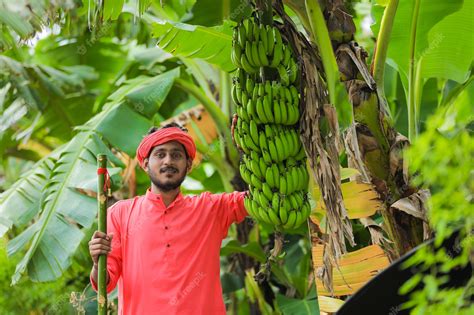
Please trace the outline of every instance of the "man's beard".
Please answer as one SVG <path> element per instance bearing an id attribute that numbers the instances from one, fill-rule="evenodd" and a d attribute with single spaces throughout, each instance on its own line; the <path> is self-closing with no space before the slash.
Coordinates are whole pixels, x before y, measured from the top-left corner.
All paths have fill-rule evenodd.
<path id="1" fill-rule="evenodd" d="M 150 174 L 150 179 L 152 182 L 160 191 L 167 192 L 174 190 L 180 186 L 184 180 L 186 176 L 185 172 L 182 176 L 174 181 L 169 182 L 165 183 L 161 182 L 159 179 L 154 176 Z"/>

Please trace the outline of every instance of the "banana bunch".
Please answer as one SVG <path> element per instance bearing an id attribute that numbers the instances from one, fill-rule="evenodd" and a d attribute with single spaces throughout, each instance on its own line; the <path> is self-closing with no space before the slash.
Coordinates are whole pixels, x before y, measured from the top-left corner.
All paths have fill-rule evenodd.
<path id="1" fill-rule="evenodd" d="M 252 18 L 243 21 L 236 29 L 233 36 L 233 48 L 231 54 L 231 60 L 238 68 L 243 69 L 246 73 L 251 74 L 257 73 L 261 67 L 275 68 L 278 72 L 283 85 L 287 86 L 296 82 L 298 71 L 298 67 L 294 58 L 292 57 L 291 48 L 284 43 L 280 32 L 277 28 L 259 24 Z"/>
<path id="2" fill-rule="evenodd" d="M 242 21 L 234 31 L 231 59 L 238 69 L 233 79 L 232 94 L 238 116 L 234 131 L 234 140 L 239 149 L 243 152 L 240 167 L 240 172 L 243 179 L 249 186 L 250 193 L 245 200 L 245 205 L 250 215 L 260 221 L 273 225 L 278 229 L 295 229 L 305 222 L 311 210 L 307 196 L 309 177 L 306 167 L 306 155 L 298 134 L 296 126 L 300 118 L 299 108 L 300 94 L 296 84 L 298 69 L 290 47 L 285 43 L 278 28 L 260 24 L 253 18 Z M 272 80 L 262 77 L 266 71 L 260 69 L 270 69 Z"/>
<path id="3" fill-rule="evenodd" d="M 288 86 L 283 86 L 277 81 L 261 83 L 256 82 L 250 77 L 246 78 L 242 69 L 238 69 L 238 80 L 234 80 L 234 84 L 232 88 L 232 97 L 237 106 L 237 115 L 247 120 L 254 120 L 258 124 L 279 124 L 291 126 L 297 123 L 299 119 L 299 93 L 297 89 L 294 85 Z"/>

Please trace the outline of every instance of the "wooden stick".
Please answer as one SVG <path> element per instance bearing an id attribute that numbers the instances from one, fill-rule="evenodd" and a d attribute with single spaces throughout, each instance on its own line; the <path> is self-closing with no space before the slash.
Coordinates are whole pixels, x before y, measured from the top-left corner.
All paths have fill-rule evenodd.
<path id="1" fill-rule="evenodd" d="M 109 183 L 108 184 L 107 161 L 107 156 L 103 154 L 99 154 L 97 157 L 98 165 L 98 188 L 97 192 L 98 208 L 98 231 L 105 233 L 107 233 L 107 191 Z M 107 315 L 107 294 L 106 290 L 107 284 L 107 255 L 100 255 L 98 262 L 98 290 L 97 294 L 98 310 L 98 315 Z"/>

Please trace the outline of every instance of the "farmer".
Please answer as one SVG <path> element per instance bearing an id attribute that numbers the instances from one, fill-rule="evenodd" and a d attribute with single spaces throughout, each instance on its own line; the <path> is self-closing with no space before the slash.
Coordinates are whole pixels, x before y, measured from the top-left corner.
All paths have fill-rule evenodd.
<path id="1" fill-rule="evenodd" d="M 185 129 L 173 123 L 159 129 L 153 127 L 139 145 L 136 155 L 140 165 L 148 175 L 151 181 L 151 186 L 144 195 L 130 199 L 119 201 L 108 209 L 107 234 L 96 231 L 88 245 L 93 264 L 90 279 L 93 288 L 97 291 L 98 257 L 102 254 L 107 255 L 107 292 L 111 292 L 118 283 L 119 291 L 119 314 L 136 315 L 167 314 L 195 314 L 210 315 L 226 313 L 222 295 L 220 279 L 220 248 L 222 239 L 226 237 L 230 225 L 234 222 L 241 222 L 248 214 L 243 203 L 246 192 L 239 192 L 215 194 L 205 192 L 197 196 L 183 196 L 179 188 L 191 168 L 196 152 L 195 144 Z"/>

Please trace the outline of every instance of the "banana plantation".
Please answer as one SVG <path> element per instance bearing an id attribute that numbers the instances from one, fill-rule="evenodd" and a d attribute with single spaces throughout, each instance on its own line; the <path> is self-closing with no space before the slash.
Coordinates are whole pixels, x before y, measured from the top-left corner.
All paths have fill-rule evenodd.
<path id="1" fill-rule="evenodd" d="M 474 206 L 474 137 L 474 36 L 474 0 L 61 0 L 0 0 L 0 290 L 0 314 L 97 314 L 123 314 L 120 286 L 103 296 L 92 287 L 90 277 L 93 266 L 88 243 L 98 229 L 102 181 L 98 184 L 98 156 L 107 157 L 108 195 L 107 206 L 148 193 L 151 177 L 137 158 L 137 148 L 150 129 L 174 123 L 186 128 L 198 151 L 180 189 L 183 195 L 247 192 L 243 203 L 248 214 L 243 221 L 231 225 L 220 247 L 220 282 L 226 314 L 391 314 L 474 314 Z M 199 277 L 181 290 L 181 299 L 194 295 L 205 278 Z M 176 309 L 176 314 L 193 314 Z M 153 314 L 161 314 L 158 304 Z"/>

